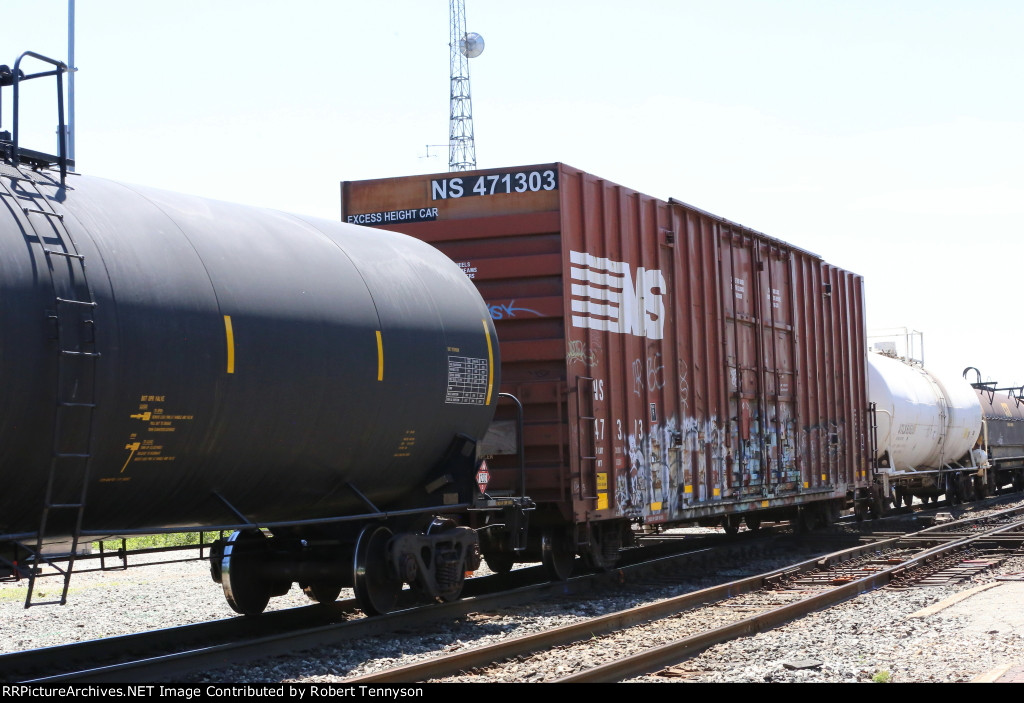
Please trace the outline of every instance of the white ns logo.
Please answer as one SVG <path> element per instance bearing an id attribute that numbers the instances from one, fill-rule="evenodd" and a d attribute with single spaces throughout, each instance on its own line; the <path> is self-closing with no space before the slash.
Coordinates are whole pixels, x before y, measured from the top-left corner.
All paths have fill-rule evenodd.
<path id="1" fill-rule="evenodd" d="M 663 338 L 665 317 L 663 298 L 666 286 L 665 278 L 660 270 L 648 270 L 638 266 L 634 283 L 629 264 L 570 250 L 572 289 L 572 326 L 640 336 L 654 340 Z"/>

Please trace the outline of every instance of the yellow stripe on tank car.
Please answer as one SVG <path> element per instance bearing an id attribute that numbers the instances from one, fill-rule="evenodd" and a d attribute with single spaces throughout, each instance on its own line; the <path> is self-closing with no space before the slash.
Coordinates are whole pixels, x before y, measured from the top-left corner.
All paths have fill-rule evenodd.
<path id="1" fill-rule="evenodd" d="M 378 360 L 377 381 L 383 381 L 384 365 L 384 361 L 381 330 L 376 331 L 376 337 Z"/>
<path id="2" fill-rule="evenodd" d="M 488 383 L 485 404 L 489 405 L 491 401 L 493 387 L 494 373 L 494 366 L 492 340 L 489 334 L 488 320 L 484 319 L 483 323 L 488 352 Z"/>
<path id="3" fill-rule="evenodd" d="M 226 334 L 227 352 L 227 365 L 226 372 L 233 375 L 235 366 L 235 354 L 233 330 L 231 318 L 229 315 L 224 315 L 224 321 Z"/>

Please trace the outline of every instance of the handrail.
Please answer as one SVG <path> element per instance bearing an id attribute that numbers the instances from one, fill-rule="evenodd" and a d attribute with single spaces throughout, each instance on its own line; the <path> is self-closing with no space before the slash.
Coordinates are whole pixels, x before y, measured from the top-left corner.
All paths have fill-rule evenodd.
<path id="1" fill-rule="evenodd" d="M 58 130 L 58 153 L 55 159 L 61 174 L 61 184 L 64 185 L 69 164 L 67 153 L 67 131 L 65 117 L 63 87 L 63 74 L 69 71 L 68 66 L 62 62 L 31 51 L 26 51 L 21 54 L 15 62 L 13 71 L 3 74 L 4 83 L 9 76 L 13 91 L 13 118 L 10 159 L 15 166 L 19 164 L 23 155 L 38 159 L 48 160 L 51 156 L 28 150 L 22 150 L 19 145 L 20 141 L 20 84 L 24 81 L 42 77 L 55 76 L 57 84 Z M 27 57 L 55 66 L 53 70 L 26 75 L 21 69 L 21 62 Z"/>

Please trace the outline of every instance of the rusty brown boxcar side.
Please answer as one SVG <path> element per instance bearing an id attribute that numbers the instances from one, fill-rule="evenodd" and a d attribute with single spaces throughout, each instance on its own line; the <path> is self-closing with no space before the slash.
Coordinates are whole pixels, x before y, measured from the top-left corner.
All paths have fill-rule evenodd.
<path id="1" fill-rule="evenodd" d="M 653 198 L 560 163 L 542 165 L 342 183 L 342 219 L 396 230 L 434 244 L 459 264 L 487 300 L 500 342 L 502 389 L 523 402 L 527 493 L 538 503 L 529 558 L 542 557 L 560 571 L 576 551 L 597 567 L 611 564 L 634 524 L 720 523 L 734 530 L 744 518 L 754 528 L 764 519 L 827 520 L 868 483 L 864 298 L 862 277 L 825 263 L 819 256 L 680 202 Z M 490 448 L 491 492 L 516 492 L 518 477 L 513 449 L 498 431 Z M 484 541 L 485 554 L 497 561 L 503 545 Z M 510 407 L 496 424 L 501 431 L 512 416 Z"/>

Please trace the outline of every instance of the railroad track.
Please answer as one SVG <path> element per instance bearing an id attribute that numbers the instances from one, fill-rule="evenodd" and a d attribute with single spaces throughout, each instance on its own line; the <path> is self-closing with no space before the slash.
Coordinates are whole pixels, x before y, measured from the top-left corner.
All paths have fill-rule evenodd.
<path id="1" fill-rule="evenodd" d="M 358 610 L 354 600 L 267 613 L 257 618 L 238 618 L 0 655 L 0 682 L 144 682 L 169 679 L 264 658 L 328 646 L 338 646 L 362 638 L 427 626 L 438 621 L 459 619 L 477 613 L 556 598 L 581 598 L 600 590 L 656 582 L 680 571 L 704 571 L 713 564 L 736 567 L 762 553 L 792 550 L 792 545 L 776 533 L 766 529 L 763 533 L 745 533 L 733 538 L 699 539 L 674 543 L 674 551 L 664 543 L 626 553 L 621 568 L 609 573 L 577 575 L 567 582 L 548 582 L 541 567 L 521 568 L 503 576 L 488 576 L 467 580 L 462 601 L 424 606 L 407 601 L 400 611 L 367 619 Z"/>
<path id="2" fill-rule="evenodd" d="M 637 550 L 625 558 L 622 567 L 610 573 L 578 576 L 565 583 L 544 583 L 541 568 L 520 569 L 505 576 L 469 579 L 463 600 L 454 603 L 412 607 L 383 617 L 365 618 L 356 610 L 354 600 L 273 613 L 254 619 L 241 618 L 0 656 L 0 681 L 13 682 L 75 681 L 80 682 L 129 682 L 166 680 L 277 655 L 291 655 L 304 650 L 341 645 L 361 638 L 430 626 L 431 622 L 450 621 L 515 605 L 557 597 L 578 598 L 606 588 L 636 588 L 661 582 L 679 582 L 679 573 L 689 574 L 716 566 L 734 568 L 764 554 L 766 550 L 786 551 L 793 549 L 793 540 L 764 529 L 759 533 L 741 533 L 738 538 L 687 541 L 688 551 L 650 560 L 649 554 L 670 549 L 664 542 L 650 550 Z M 810 540 L 819 543 L 817 554 L 835 551 L 831 541 L 838 539 L 857 540 L 858 535 L 817 534 L 801 536 L 805 548 Z M 952 525 L 931 529 L 932 541 L 955 539 Z M 445 654 L 450 673 L 479 664 L 463 664 L 456 654 Z M 637 622 L 646 616 L 634 614 L 609 618 L 607 624 Z M 393 678 L 367 677 L 366 681 L 401 681 L 414 674 L 399 669 Z M 589 634 L 606 625 L 590 620 L 580 626 Z M 517 646 L 527 651 L 544 645 L 528 639 Z M 722 607 L 738 613 L 749 607 L 735 604 Z M 877 544 L 859 547 L 867 555 L 878 550 Z M 430 676 L 449 675 L 442 670 Z M 778 573 L 792 573 L 792 566 Z M 669 609 L 687 607 L 675 603 Z M 493 657 L 505 656 L 498 649 Z"/>
<path id="3" fill-rule="evenodd" d="M 567 662 L 601 660 L 598 664 L 543 680 L 562 682 L 618 682 L 676 664 L 714 644 L 766 630 L 846 600 L 869 590 L 890 585 L 903 588 L 947 582 L 966 578 L 997 563 L 1024 544 L 1024 508 L 1017 507 L 985 518 L 969 518 L 899 537 L 891 537 L 764 574 L 686 594 L 668 600 L 582 621 L 568 626 L 369 675 L 346 679 L 346 683 L 446 681 L 464 674 L 501 681 L 497 668 L 514 667 L 517 672 L 529 672 L 529 657 L 559 647 L 559 657 Z M 642 653 L 625 657 L 612 639 L 602 655 L 600 639 L 628 628 L 635 628 L 634 637 L 651 643 Z M 586 648 L 585 656 L 573 657 L 572 647 Z"/>

